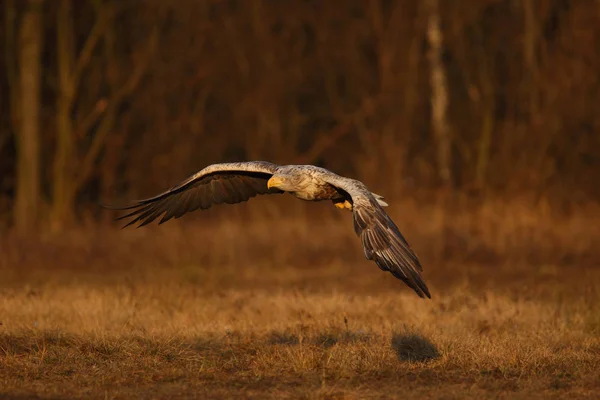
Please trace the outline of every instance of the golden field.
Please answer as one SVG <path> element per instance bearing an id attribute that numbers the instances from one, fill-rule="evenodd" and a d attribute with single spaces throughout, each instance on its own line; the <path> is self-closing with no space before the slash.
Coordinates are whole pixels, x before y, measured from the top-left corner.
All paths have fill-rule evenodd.
<path id="1" fill-rule="evenodd" d="M 407 201 L 393 204 L 387 209 L 420 257 L 433 300 L 421 300 L 402 283 L 365 260 L 348 212 L 335 210 L 330 204 L 304 204 L 285 198 L 274 209 L 266 198 L 231 207 L 220 206 L 164 225 L 124 230 L 109 226 L 92 226 L 64 234 L 23 239 L 6 233 L 0 243 L 0 398 L 309 398 L 445 398 L 595 398 L 600 391 L 600 241 L 600 214 L 596 205 L 560 210 L 542 201 L 491 201 L 477 205 L 428 205 Z"/>

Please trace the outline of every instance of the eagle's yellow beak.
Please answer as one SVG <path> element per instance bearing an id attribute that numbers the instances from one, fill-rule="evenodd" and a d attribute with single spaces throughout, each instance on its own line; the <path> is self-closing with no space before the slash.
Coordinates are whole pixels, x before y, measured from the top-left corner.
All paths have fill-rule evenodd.
<path id="1" fill-rule="evenodd" d="M 283 179 L 282 179 L 279 177 L 274 176 L 270 178 L 267 183 L 267 186 L 269 189 L 274 187 L 277 188 L 282 182 L 283 184 Z"/>

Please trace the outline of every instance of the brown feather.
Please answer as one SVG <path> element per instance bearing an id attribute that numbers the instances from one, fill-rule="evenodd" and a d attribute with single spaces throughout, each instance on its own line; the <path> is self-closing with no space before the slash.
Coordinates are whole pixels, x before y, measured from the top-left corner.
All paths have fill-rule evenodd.
<path id="1" fill-rule="evenodd" d="M 225 171 L 201 177 L 195 180 L 187 180 L 170 190 L 152 198 L 141 200 L 132 205 L 124 207 L 112 207 L 113 209 L 132 210 L 117 220 L 132 218 L 124 227 L 140 222 L 139 227 L 146 225 L 160 217 L 159 225 L 173 218 L 178 218 L 187 213 L 199 209 L 207 209 L 216 204 L 233 204 L 246 201 L 260 194 L 274 194 L 283 192 L 277 189 L 268 189 L 267 181 L 273 174 L 267 172 Z"/>
<path id="2" fill-rule="evenodd" d="M 363 246 L 364 253 L 366 258 L 374 261 L 380 269 L 391 272 L 394 276 L 403 281 L 421 297 L 431 298 L 430 292 L 421 276 L 422 267 L 416 255 L 397 227 L 385 212 L 380 205 L 372 201 L 367 205 L 355 203 L 353 212 L 355 232 L 360 236 Z"/>

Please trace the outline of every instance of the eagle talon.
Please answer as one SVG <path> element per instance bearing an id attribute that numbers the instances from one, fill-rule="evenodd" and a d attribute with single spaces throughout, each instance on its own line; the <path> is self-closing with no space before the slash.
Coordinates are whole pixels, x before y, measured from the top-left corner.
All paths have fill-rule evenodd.
<path id="1" fill-rule="evenodd" d="M 336 202 L 335 204 L 334 202 L 335 207 L 341 209 L 345 209 L 345 203 L 340 202 Z"/>
<path id="2" fill-rule="evenodd" d="M 352 204 L 347 200 L 343 201 L 345 202 L 338 202 L 334 203 L 335 207 L 336 207 L 343 210 L 345 210 L 343 209 L 352 210 Z"/>

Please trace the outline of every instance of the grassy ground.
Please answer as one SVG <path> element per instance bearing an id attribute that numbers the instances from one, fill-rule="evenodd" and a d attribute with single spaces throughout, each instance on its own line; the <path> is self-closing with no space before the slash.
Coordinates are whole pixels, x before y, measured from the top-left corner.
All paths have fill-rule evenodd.
<path id="1" fill-rule="evenodd" d="M 390 212 L 422 259 L 433 300 L 422 300 L 391 276 L 364 259 L 348 213 L 317 206 L 314 212 L 303 207 L 254 216 L 248 207 L 214 209 L 189 221 L 126 231 L 97 227 L 53 237 L 23 239 L 4 235 L 0 250 L 0 398 L 460 398 L 595 398 L 600 391 L 600 283 L 599 215 L 594 208 L 558 213 L 545 206 L 501 203 L 457 211 L 406 203 L 390 207 Z"/>

